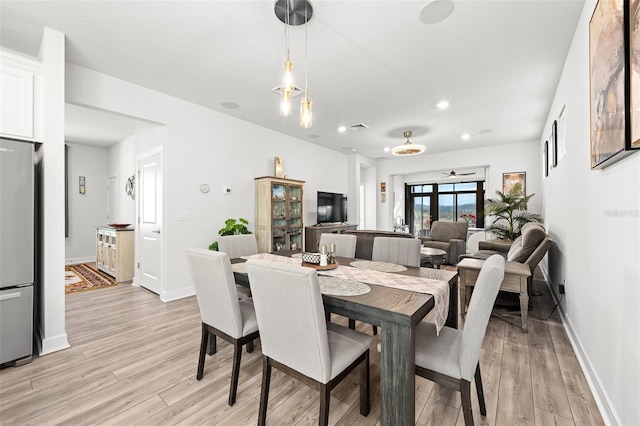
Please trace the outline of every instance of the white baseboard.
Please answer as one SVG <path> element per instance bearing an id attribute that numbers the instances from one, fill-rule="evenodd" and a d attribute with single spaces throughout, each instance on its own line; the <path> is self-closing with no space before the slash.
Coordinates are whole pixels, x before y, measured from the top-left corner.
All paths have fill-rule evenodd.
<path id="1" fill-rule="evenodd" d="M 184 298 L 195 295 L 195 287 L 188 287 L 179 290 L 168 292 L 163 292 L 160 296 L 160 300 L 164 302 L 168 302 Z"/>
<path id="2" fill-rule="evenodd" d="M 70 347 L 66 333 L 60 335 L 48 338 L 42 340 L 42 347 L 39 355 L 44 355 L 65 349 Z"/>
<path id="3" fill-rule="evenodd" d="M 607 393 L 602 384 L 586 352 L 585 352 L 580 340 L 573 326 L 562 305 L 558 303 L 561 296 L 557 294 L 555 288 L 548 283 L 551 283 L 548 272 L 541 264 L 541 269 L 551 294 L 556 304 L 562 320 L 563 325 L 581 368 L 584 374 L 597 406 L 604 421 L 605 425 L 620 425 L 622 424 Z"/>
<path id="4" fill-rule="evenodd" d="M 79 257 L 67 259 L 65 259 L 65 266 L 67 265 L 85 263 L 89 263 L 96 262 L 96 256 L 90 256 L 86 257 Z"/>

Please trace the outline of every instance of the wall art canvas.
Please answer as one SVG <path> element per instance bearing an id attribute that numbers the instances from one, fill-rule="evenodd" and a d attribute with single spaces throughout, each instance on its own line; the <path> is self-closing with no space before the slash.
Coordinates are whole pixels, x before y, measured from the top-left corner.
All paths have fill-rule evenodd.
<path id="1" fill-rule="evenodd" d="M 628 17 L 629 15 L 630 47 L 630 126 L 631 130 L 630 135 L 631 137 L 630 142 L 631 148 L 640 149 L 640 0 L 631 0 L 628 2 L 629 8 Z"/>
<path id="2" fill-rule="evenodd" d="M 515 184 L 520 184 L 521 190 L 521 195 L 526 197 L 526 186 L 525 188 L 526 180 L 526 172 L 512 172 L 508 173 L 503 173 L 503 193 L 506 194 L 512 189 Z"/>
<path id="3" fill-rule="evenodd" d="M 625 108 L 625 57 L 624 0 L 599 0 L 596 6 L 589 25 L 589 40 L 590 90 L 590 118 L 591 168 L 598 168 L 606 167 L 616 156 L 625 150 L 626 142 L 625 129 L 626 125 Z"/>

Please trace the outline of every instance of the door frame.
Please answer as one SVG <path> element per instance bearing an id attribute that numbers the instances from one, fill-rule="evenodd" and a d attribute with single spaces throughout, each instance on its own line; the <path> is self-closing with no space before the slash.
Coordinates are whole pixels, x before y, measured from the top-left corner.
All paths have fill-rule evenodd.
<path id="1" fill-rule="evenodd" d="M 141 223 L 140 205 L 142 198 L 142 192 L 140 182 L 141 167 L 140 165 L 143 160 L 153 155 L 160 154 L 162 165 L 162 176 L 163 180 L 162 191 L 162 201 L 159 207 L 162 213 L 160 226 L 163 231 L 160 235 L 160 242 L 161 242 L 159 263 L 162 273 L 159 298 L 164 301 L 163 296 L 166 292 L 165 282 L 166 272 L 166 234 L 164 231 L 166 204 L 165 187 L 164 180 L 166 173 L 166 168 L 164 158 L 164 150 L 162 145 L 158 146 L 142 152 L 136 155 L 136 180 L 135 184 L 136 204 L 136 222 L 134 240 L 135 252 L 134 261 L 134 277 L 132 285 L 142 287 L 140 281 L 140 271 L 139 267 L 140 259 Z"/>

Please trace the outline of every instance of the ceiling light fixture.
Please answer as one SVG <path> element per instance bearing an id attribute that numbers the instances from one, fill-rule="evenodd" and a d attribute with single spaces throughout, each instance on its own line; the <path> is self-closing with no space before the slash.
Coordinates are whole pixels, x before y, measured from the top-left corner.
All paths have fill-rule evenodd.
<path id="1" fill-rule="evenodd" d="M 464 140 L 468 140 L 470 139 L 470 135 L 469 133 L 465 133 L 461 135 L 461 139 Z"/>
<path id="2" fill-rule="evenodd" d="M 342 125 L 340 126 L 339 126 L 337 130 L 339 131 L 337 132 L 343 133 L 347 130 L 346 126 Z"/>
<path id="3" fill-rule="evenodd" d="M 402 134 L 407 139 L 405 143 L 401 145 L 394 147 L 391 151 L 393 155 L 400 156 L 409 156 L 421 154 L 425 151 L 425 146 L 421 145 L 413 144 L 409 139 L 412 135 L 412 131 L 406 131 Z"/>
<path id="4" fill-rule="evenodd" d="M 300 113 L 300 126 L 303 128 L 311 128 L 313 119 L 312 116 L 312 103 L 308 96 L 308 34 L 307 15 L 305 12 L 305 82 L 304 97 L 301 102 Z M 305 9 L 307 3 L 305 1 Z"/>
<path id="5" fill-rule="evenodd" d="M 441 110 L 447 109 L 448 108 L 450 104 L 449 101 L 443 100 L 436 104 L 437 108 L 438 108 Z"/>
<path id="6" fill-rule="evenodd" d="M 285 24 L 285 56 L 284 71 L 282 85 L 272 90 L 281 95 L 280 104 L 280 113 L 283 117 L 291 115 L 291 99 L 299 94 L 304 93 L 304 98 L 301 103 L 301 109 L 300 126 L 307 128 L 311 127 L 312 120 L 311 111 L 311 102 L 308 97 L 307 76 L 307 36 L 305 27 L 305 88 L 304 92 L 295 87 L 292 69 L 293 67 L 290 57 L 289 42 L 289 26 L 306 25 L 311 18 L 313 11 L 311 4 L 308 0 L 277 0 L 274 9 L 276 15 L 279 20 Z"/>

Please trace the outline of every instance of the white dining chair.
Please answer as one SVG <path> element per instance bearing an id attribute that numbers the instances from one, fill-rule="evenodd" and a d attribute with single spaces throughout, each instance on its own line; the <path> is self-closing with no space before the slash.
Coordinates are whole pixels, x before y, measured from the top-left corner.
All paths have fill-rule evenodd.
<path id="1" fill-rule="evenodd" d="M 444 326 L 437 336 L 435 324 L 424 321 L 417 325 L 415 331 L 415 371 L 417 375 L 436 382 L 448 388 L 461 392 L 463 418 L 467 426 L 474 424 L 472 412 L 471 395 L 471 381 L 475 379 L 480 411 L 484 417 L 486 412 L 479 362 L 480 349 L 499 288 L 504 277 L 505 259 L 499 255 L 494 255 L 486 260 L 478 276 L 469 307 L 465 323 L 462 331 Z"/>
<path id="2" fill-rule="evenodd" d="M 325 245 L 328 250 L 332 242 L 336 247 L 336 251 L 335 255 L 339 257 L 355 258 L 357 238 L 355 235 L 340 234 L 334 233 L 323 233 L 320 237 L 320 246 Z"/>
<path id="3" fill-rule="evenodd" d="M 331 390 L 354 369 L 360 365 L 360 413 L 366 417 L 370 411 L 369 392 L 369 349 L 373 341 L 371 336 L 325 321 L 325 313 L 316 270 L 300 266 L 249 259 L 247 266 L 260 332 L 263 357 L 263 372 L 258 424 L 264 425 L 266 420 L 271 371 L 274 367 L 320 391 L 320 404 L 319 425 L 327 425 Z"/>
<path id="4" fill-rule="evenodd" d="M 421 243 L 420 239 L 410 238 L 380 237 L 375 237 L 373 242 L 372 253 L 372 261 L 379 261 L 388 262 L 402 265 L 419 267 L 421 258 Z"/>
<path id="5" fill-rule="evenodd" d="M 238 258 L 244 256 L 258 254 L 257 240 L 254 234 L 240 234 L 236 235 L 220 236 L 218 240 L 218 250 L 222 252 L 227 253 L 230 259 Z M 239 285 L 237 287 L 239 299 L 243 299 L 251 297 L 251 293 L 249 288 Z"/>
<path id="6" fill-rule="evenodd" d="M 210 334 L 221 338 L 234 346 L 234 354 L 228 405 L 234 405 L 236 397 L 241 359 L 242 347 L 247 344 L 247 352 L 253 351 L 253 340 L 259 337 L 258 326 L 252 299 L 239 300 L 229 257 L 226 253 L 204 249 L 187 249 L 187 258 L 191 275 L 194 285 L 201 318 L 201 341 L 196 380 L 201 380 L 203 376 L 206 351 Z"/>

